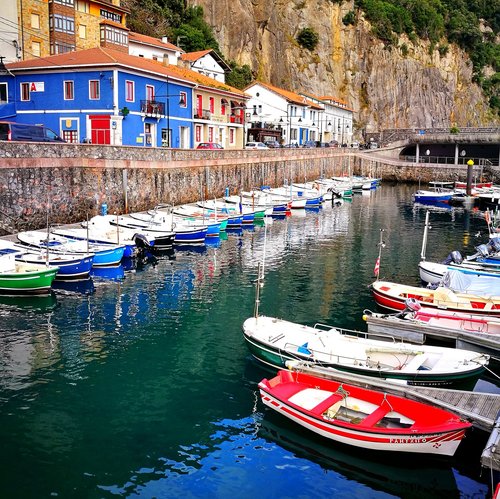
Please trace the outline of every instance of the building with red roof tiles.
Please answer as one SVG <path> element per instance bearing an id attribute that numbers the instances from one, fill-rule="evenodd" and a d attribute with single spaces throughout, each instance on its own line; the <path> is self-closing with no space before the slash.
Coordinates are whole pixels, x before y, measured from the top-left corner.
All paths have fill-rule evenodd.
<path id="1" fill-rule="evenodd" d="M 339 136 L 350 142 L 350 135 L 347 131 L 352 131 L 352 111 L 329 103 L 314 95 L 305 93 L 298 93 L 277 87 L 267 83 L 256 81 L 246 87 L 245 92 L 252 96 L 248 102 L 247 117 L 250 122 L 247 139 L 255 141 L 279 140 L 283 145 L 309 146 L 336 143 Z M 336 125 L 342 126 L 338 134 Z"/>
<path id="2" fill-rule="evenodd" d="M 132 55 L 170 64 L 175 65 L 177 64 L 179 59 L 184 52 L 182 49 L 169 42 L 167 36 L 160 39 L 145 35 L 133 32 L 129 32 L 129 54 Z"/>
<path id="3" fill-rule="evenodd" d="M 231 69 L 225 61 L 224 61 L 213 49 L 187 53 L 181 55 L 182 61 L 192 70 L 201 74 L 222 82 L 225 82 L 225 74 L 231 71 Z"/>
<path id="4" fill-rule="evenodd" d="M 248 98 L 244 92 L 185 68 L 166 64 L 107 48 L 94 48 L 89 50 L 70 52 L 51 57 L 21 61 L 7 65 L 8 72 L 0 77 L 0 95 L 7 96 L 6 102 L 0 103 L 0 118 L 25 123 L 42 123 L 56 131 L 68 142 L 89 142 L 100 144 L 187 148 L 196 147 L 199 142 L 217 142 L 226 148 L 242 148 L 244 138 L 244 122 L 242 112 Z"/>

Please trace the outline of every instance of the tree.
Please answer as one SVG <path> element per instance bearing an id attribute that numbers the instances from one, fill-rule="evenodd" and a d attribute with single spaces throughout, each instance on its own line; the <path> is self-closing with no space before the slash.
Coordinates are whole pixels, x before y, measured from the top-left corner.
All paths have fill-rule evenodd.
<path id="1" fill-rule="evenodd" d="M 315 49 L 319 41 L 319 36 L 312 28 L 306 27 L 308 28 L 304 28 L 298 33 L 297 38 L 298 43 L 303 47 L 311 51 Z"/>

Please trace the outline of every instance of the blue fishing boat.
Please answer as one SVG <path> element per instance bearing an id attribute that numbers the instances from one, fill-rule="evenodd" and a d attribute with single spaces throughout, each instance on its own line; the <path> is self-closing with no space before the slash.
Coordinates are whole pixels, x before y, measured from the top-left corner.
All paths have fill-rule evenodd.
<path id="1" fill-rule="evenodd" d="M 84 280 L 89 278 L 93 262 L 94 255 L 90 253 L 79 255 L 68 253 L 60 253 L 48 251 L 45 249 L 39 249 L 31 248 L 5 240 L 0 240 L 0 249 L 10 249 L 13 253 L 16 261 L 22 263 L 26 263 L 38 265 L 45 265 L 49 267 L 57 267 L 58 269 L 55 279 L 60 281 L 79 280 Z"/>
<path id="2" fill-rule="evenodd" d="M 453 191 L 443 191 L 436 189 L 438 190 L 419 190 L 413 194 L 414 202 L 423 203 L 421 204 L 430 203 L 448 203 L 451 199 L 453 195 Z"/>
<path id="3" fill-rule="evenodd" d="M 146 230 L 151 234 L 165 234 L 169 233 L 174 235 L 173 243 L 176 245 L 189 244 L 189 245 L 204 244 L 207 232 L 207 227 L 203 225 L 191 227 L 187 225 L 183 225 L 175 223 L 171 214 L 165 214 L 165 220 L 161 225 L 158 221 L 153 223 L 149 220 L 151 216 L 143 214 L 149 221 L 141 220 L 137 213 L 135 216 L 125 216 L 111 217 L 109 220 L 111 225 L 117 225 L 121 227 L 138 230 Z"/>
<path id="4" fill-rule="evenodd" d="M 94 253 L 93 266 L 112 266 L 119 265 L 124 255 L 125 247 L 116 245 L 103 245 L 86 241 L 73 239 L 53 233 L 48 233 L 41 231 L 27 231 L 18 233 L 17 237 L 20 242 L 25 245 L 34 248 L 48 249 L 53 252 L 66 253 L 72 253 L 78 255 L 86 254 L 89 252 Z"/>

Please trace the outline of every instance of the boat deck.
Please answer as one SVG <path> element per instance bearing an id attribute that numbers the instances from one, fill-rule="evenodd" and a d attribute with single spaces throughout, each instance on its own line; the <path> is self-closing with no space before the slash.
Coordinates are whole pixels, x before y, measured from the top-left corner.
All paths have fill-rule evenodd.
<path id="1" fill-rule="evenodd" d="M 491 434 L 481 457 L 481 466 L 500 472 L 500 394 L 474 392 L 439 388 L 432 388 L 403 385 L 381 379 L 356 375 L 331 369 L 314 366 L 306 362 L 294 361 L 287 363 L 290 369 L 322 377 L 326 377 L 369 388 L 383 389 L 384 391 L 439 406 L 453 412 L 470 421 L 475 427 Z"/>

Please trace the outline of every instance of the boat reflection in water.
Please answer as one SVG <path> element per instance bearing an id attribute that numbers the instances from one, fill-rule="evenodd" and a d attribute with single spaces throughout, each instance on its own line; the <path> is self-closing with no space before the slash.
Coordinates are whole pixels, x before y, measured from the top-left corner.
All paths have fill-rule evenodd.
<path id="1" fill-rule="evenodd" d="M 293 453 L 294 457 L 309 462 L 314 462 L 326 470 L 331 470 L 342 475 L 347 479 L 365 485 L 373 490 L 380 490 L 398 497 L 414 498 L 429 497 L 460 497 L 452 467 L 444 461 L 426 456 L 406 456 L 402 459 L 401 455 L 381 456 L 378 452 L 352 448 L 339 444 L 331 445 L 320 437 L 303 430 L 300 426 L 293 425 L 284 418 L 270 411 L 265 412 L 257 435 L 268 441 L 274 442 L 286 450 Z"/>
<path id="2" fill-rule="evenodd" d="M 95 292 L 95 288 L 93 280 L 90 278 L 85 280 L 75 281 L 54 281 L 52 287 L 54 291 L 58 294 L 72 294 L 87 295 L 91 294 Z"/>
<path id="3" fill-rule="evenodd" d="M 8 296 L 0 295 L 0 316 L 2 309 L 7 311 L 15 309 L 24 310 L 30 310 L 44 312 L 54 309 L 57 305 L 57 300 L 56 296 L 53 292 L 47 295 L 14 296 Z"/>
<path id="4" fill-rule="evenodd" d="M 123 263 L 118 266 L 112 267 L 93 267 L 91 271 L 92 277 L 98 280 L 109 280 L 116 281 L 124 279 L 125 275 L 125 269 Z M 129 258 L 125 259 L 131 265 L 134 259 Z"/>

